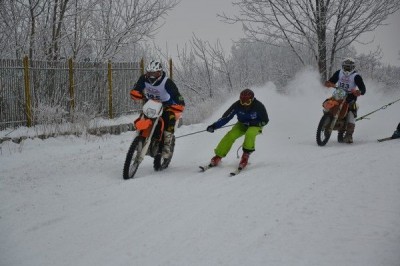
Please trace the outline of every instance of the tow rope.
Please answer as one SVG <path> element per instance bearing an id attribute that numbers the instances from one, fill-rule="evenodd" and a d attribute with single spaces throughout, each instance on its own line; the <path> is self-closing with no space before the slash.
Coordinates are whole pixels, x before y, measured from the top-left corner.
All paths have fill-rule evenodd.
<path id="1" fill-rule="evenodd" d="M 191 135 L 197 134 L 203 132 L 207 131 L 206 129 L 204 130 L 202 130 L 194 132 L 179 136 L 175 137 L 175 139 L 188 136 Z M 229 127 L 235 125 L 233 124 L 229 124 L 231 125 L 226 125 L 219 128 L 222 128 Z"/>
<path id="2" fill-rule="evenodd" d="M 356 121 L 363 120 L 361 119 L 366 119 L 366 117 L 380 110 L 384 110 L 385 109 L 389 106 L 399 101 L 400 101 L 400 98 L 396 100 L 381 107 L 371 112 L 356 119 Z"/>

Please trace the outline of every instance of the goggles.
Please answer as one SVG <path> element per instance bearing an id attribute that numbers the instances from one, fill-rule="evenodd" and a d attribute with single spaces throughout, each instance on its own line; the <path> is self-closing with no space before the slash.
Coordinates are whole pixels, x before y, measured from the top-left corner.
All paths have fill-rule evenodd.
<path id="1" fill-rule="evenodd" d="M 157 78 L 161 76 L 161 71 L 158 71 L 154 72 L 148 72 L 145 74 L 149 77 L 152 77 Z"/>
<path id="2" fill-rule="evenodd" d="M 254 99 L 249 98 L 247 99 L 240 99 L 240 104 L 244 106 L 248 106 L 251 105 L 251 104 L 253 100 Z"/>
<path id="3" fill-rule="evenodd" d="M 344 65 L 343 68 L 344 71 L 352 71 L 353 70 L 353 66 L 349 65 Z"/>

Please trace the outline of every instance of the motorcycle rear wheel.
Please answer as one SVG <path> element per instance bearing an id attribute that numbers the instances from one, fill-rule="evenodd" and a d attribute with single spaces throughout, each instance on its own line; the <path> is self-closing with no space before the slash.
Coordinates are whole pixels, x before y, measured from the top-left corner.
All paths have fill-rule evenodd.
<path id="1" fill-rule="evenodd" d="M 137 159 L 137 158 L 141 151 L 143 147 L 144 140 L 142 137 L 138 136 L 133 141 L 127 153 L 126 158 L 124 165 L 123 172 L 123 179 L 125 180 L 130 179 L 134 177 L 136 173 L 140 163 Z"/>
<path id="2" fill-rule="evenodd" d="M 329 127 L 331 123 L 332 119 L 332 118 L 330 115 L 326 114 L 324 114 L 319 122 L 316 134 L 316 141 L 319 146 L 324 146 L 328 142 L 332 132 L 329 131 Z"/>

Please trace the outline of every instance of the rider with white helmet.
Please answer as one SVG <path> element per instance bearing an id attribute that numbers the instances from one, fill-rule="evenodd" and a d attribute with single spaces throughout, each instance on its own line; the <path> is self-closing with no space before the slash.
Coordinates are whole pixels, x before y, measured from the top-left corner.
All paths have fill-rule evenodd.
<path id="1" fill-rule="evenodd" d="M 146 73 L 140 77 L 130 92 L 132 100 L 151 99 L 162 102 L 164 107 L 163 115 L 162 116 L 165 124 L 164 139 L 163 137 L 164 145 L 162 155 L 165 158 L 172 156 L 171 151 L 171 145 L 173 141 L 173 136 L 177 117 L 181 115 L 185 107 L 185 102 L 176 85 L 173 80 L 167 77 L 160 61 L 152 59 L 146 68 Z"/>

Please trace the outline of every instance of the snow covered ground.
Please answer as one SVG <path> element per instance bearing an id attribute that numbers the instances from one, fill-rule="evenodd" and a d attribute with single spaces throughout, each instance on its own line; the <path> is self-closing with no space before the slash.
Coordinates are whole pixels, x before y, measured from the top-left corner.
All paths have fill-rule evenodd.
<path id="1" fill-rule="evenodd" d="M 169 169 L 162 172 L 153 172 L 151 158 L 147 158 L 138 170 L 137 179 L 122 181 L 122 169 L 126 153 L 132 140 L 132 131 L 116 136 L 78 138 L 66 137 L 27 140 L 20 144 L 5 142 L 0 147 L 0 265 L 10 266 L 77 265 L 175 265 L 272 265 L 276 266 L 301 265 L 400 266 L 400 139 L 379 143 L 375 139 L 391 135 L 400 119 L 400 102 L 369 116 L 370 120 L 358 121 L 353 145 L 338 144 L 334 136 L 325 147 L 317 147 L 315 140 L 315 130 L 322 114 L 321 103 L 330 93 L 318 84 L 316 73 L 306 71 L 298 75 L 291 85 L 292 91 L 287 97 L 276 95 L 272 83 L 260 88 L 254 88 L 257 98 L 265 103 L 271 120 L 257 140 L 256 152 L 252 154 L 249 167 L 238 176 L 228 177 L 229 172 L 238 164 L 236 153 L 242 139 L 237 142 L 220 167 L 202 173 L 198 172 L 198 165 L 208 162 L 218 141 L 229 129 L 221 129 L 212 134 L 205 132 L 177 139 L 175 155 Z M 367 94 L 359 99 L 360 116 L 400 97 L 400 95 L 382 95 L 376 85 L 367 81 Z M 229 99 L 214 116 L 200 124 L 180 127 L 176 132 L 177 136 L 205 129 L 208 124 L 218 118 L 235 99 Z"/>

